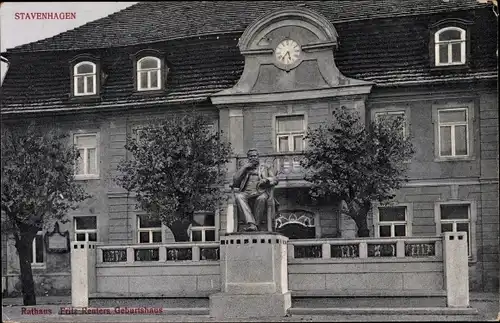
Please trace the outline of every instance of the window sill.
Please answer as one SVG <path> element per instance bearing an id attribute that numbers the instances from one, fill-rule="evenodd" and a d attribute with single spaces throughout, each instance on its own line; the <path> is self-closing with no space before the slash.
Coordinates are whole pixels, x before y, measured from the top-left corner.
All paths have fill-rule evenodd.
<path id="1" fill-rule="evenodd" d="M 74 179 L 77 180 L 94 180 L 99 179 L 99 175 L 95 174 L 91 175 L 74 175 Z"/>
<path id="2" fill-rule="evenodd" d="M 96 102 L 100 102 L 101 100 L 101 98 L 99 94 L 80 95 L 75 95 L 72 93 L 68 95 L 69 102 L 70 101 L 77 101 Z"/>
<path id="3" fill-rule="evenodd" d="M 139 90 L 135 89 L 134 93 L 131 95 L 136 96 L 145 96 L 149 95 L 153 96 L 156 95 L 160 95 L 165 94 L 165 89 L 161 88 L 163 89 L 142 90 Z"/>
<path id="4" fill-rule="evenodd" d="M 463 63 L 465 64 L 460 64 L 440 65 L 435 65 L 431 66 L 431 72 L 436 74 L 443 73 L 443 74 L 450 71 L 463 72 L 467 71 L 471 68 L 470 67 L 468 63 Z"/>
<path id="5" fill-rule="evenodd" d="M 467 156 L 459 157 L 461 156 L 457 156 L 455 157 L 437 157 L 433 160 L 436 162 L 457 162 L 468 161 L 472 161 L 476 160 L 476 157 L 474 156 Z"/>

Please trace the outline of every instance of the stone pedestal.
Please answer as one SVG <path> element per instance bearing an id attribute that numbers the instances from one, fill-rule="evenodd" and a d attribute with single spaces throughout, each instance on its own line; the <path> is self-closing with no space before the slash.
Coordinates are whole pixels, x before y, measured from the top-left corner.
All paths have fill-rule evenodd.
<path id="1" fill-rule="evenodd" d="M 291 296 L 288 290 L 287 259 L 287 237 L 273 233 L 257 232 L 255 233 L 238 233 L 221 237 L 220 253 L 221 275 L 221 293 L 210 295 L 210 316 L 217 319 L 263 317 L 274 317 L 285 316 L 287 311 L 291 306 Z"/>

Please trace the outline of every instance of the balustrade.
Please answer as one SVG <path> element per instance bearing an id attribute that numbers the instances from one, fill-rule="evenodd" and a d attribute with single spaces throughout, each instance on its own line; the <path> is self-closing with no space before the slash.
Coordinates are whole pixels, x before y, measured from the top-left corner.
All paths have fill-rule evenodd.
<path id="1" fill-rule="evenodd" d="M 413 258 L 440 257 L 441 243 L 440 237 L 431 237 L 427 238 L 423 237 L 406 237 L 389 239 L 386 238 L 378 239 L 373 238 L 369 239 L 345 240 L 290 240 L 288 243 L 289 253 L 289 259 L 332 259 L 357 258 L 361 259 L 366 258 L 391 258 L 395 257 L 399 258 L 408 257 Z"/>
<path id="2" fill-rule="evenodd" d="M 156 262 L 191 261 L 211 261 L 220 259 L 218 241 L 211 243 L 185 243 L 163 244 L 146 244 L 122 246 L 98 246 L 98 262 L 102 264 L 127 263 Z"/>
<path id="3" fill-rule="evenodd" d="M 260 155 L 260 163 L 265 164 L 272 165 L 276 172 L 278 177 L 283 177 L 296 176 L 299 178 L 304 176 L 304 170 L 300 163 L 304 157 L 303 153 L 299 152 L 296 153 L 292 152 L 288 153 L 276 153 L 272 154 Z M 246 157 L 237 157 L 237 167 L 239 168 L 248 161 Z"/>

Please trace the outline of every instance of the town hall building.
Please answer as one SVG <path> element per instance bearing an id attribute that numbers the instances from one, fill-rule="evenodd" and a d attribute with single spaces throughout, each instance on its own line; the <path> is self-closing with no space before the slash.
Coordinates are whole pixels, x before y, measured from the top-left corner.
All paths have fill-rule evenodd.
<path id="1" fill-rule="evenodd" d="M 443 232 L 466 232 L 470 291 L 498 291 L 499 283 L 497 20 L 491 6 L 474 0 L 364 1 L 254 1 L 140 2 L 114 14 L 49 38 L 12 48 L 1 54 L 10 64 L 1 89 L 2 127 L 15 127 L 19 121 L 34 120 L 46 128 L 56 127 L 69 133 L 82 157 L 75 179 L 84 183 L 93 197 L 68 214 L 69 223 L 50 223 L 33 241 L 32 267 L 39 295 L 67 294 L 71 289 L 70 252 L 53 252 L 45 236 L 68 232 L 69 241 L 89 241 L 103 244 L 99 262 L 130 262 L 129 247 L 136 246 L 135 261 L 188 261 L 197 258 L 211 277 L 199 278 L 195 292 L 184 286 L 171 295 L 205 296 L 217 288 L 217 273 L 202 261 L 217 260 L 218 254 L 209 251 L 237 227 L 236 207 L 232 199 L 221 209 L 197 213 L 186 231 L 179 232 L 135 209 L 134 195 L 115 184 L 118 164 L 131 156 L 125 148 L 127 140 L 157 121 L 193 108 L 211 118 L 214 130 L 232 145 L 234 154 L 228 166 L 228 178 L 245 162 L 248 149 L 257 148 L 262 163 L 274 166 L 279 180 L 273 195 L 279 203 L 275 230 L 288 237 L 294 246 L 293 258 L 299 263 L 336 258 L 409 258 L 423 268 L 442 255 L 437 251 Z M 354 221 L 344 214 L 341 203 L 316 204 L 311 200 L 300 161 L 307 146 L 306 131 L 333 120 L 332 112 L 339 109 L 357 110 L 365 123 L 396 115 L 405 118 L 403 136 L 410 136 L 416 152 L 408 163 L 408 181 L 389 205 L 373 205 L 368 221 L 373 246 L 363 252 Z M 21 293 L 18 258 L 12 239 L 2 236 L 2 287 L 9 296 Z M 412 290 L 423 284 L 437 293 L 447 284 L 434 268 L 424 282 L 401 273 L 402 281 L 392 279 L 383 272 L 366 280 L 377 290 L 377 279 L 389 289 Z M 344 282 L 341 278 L 330 278 L 327 270 L 320 281 L 290 270 L 289 285 L 293 292 L 308 284 L 314 290 L 333 290 Z M 191 249 L 175 249 L 178 243 L 202 246 Z M 400 252 L 398 241 L 405 241 Z"/>

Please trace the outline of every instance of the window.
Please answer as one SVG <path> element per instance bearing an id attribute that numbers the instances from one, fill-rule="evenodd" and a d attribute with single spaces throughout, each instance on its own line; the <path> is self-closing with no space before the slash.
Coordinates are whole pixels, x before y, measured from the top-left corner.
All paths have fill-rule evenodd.
<path id="1" fill-rule="evenodd" d="M 465 64 L 466 60 L 466 31 L 457 27 L 446 27 L 436 32 L 434 37 L 435 45 L 435 66 L 458 65 Z"/>
<path id="2" fill-rule="evenodd" d="M 404 110 L 396 110 L 392 111 L 385 111 L 375 112 L 374 117 L 375 115 L 375 122 L 379 122 L 384 120 L 391 121 L 399 117 L 403 118 L 403 126 L 401 130 L 401 135 L 404 137 L 408 135 L 408 131 L 407 127 L 408 127 L 406 120 L 406 115 Z"/>
<path id="3" fill-rule="evenodd" d="M 214 213 L 203 212 L 199 212 L 194 214 L 192 225 L 188 228 L 190 239 L 190 241 L 216 241 L 216 234 L 215 217 Z"/>
<path id="4" fill-rule="evenodd" d="M 81 62 L 75 65 L 73 69 L 73 77 L 74 95 L 77 96 L 93 95 L 97 94 L 97 71 L 96 64 L 86 61 L 85 62 Z"/>
<path id="5" fill-rule="evenodd" d="M 142 91 L 152 90 L 156 90 L 161 89 L 161 62 L 159 58 L 148 56 L 141 59 L 137 61 L 137 90 Z"/>
<path id="6" fill-rule="evenodd" d="M 142 214 L 137 216 L 138 239 L 138 243 L 162 243 L 162 224 L 160 218 L 154 218 L 146 214 Z"/>
<path id="7" fill-rule="evenodd" d="M 43 232 L 39 231 L 33 240 L 32 251 L 29 258 L 32 265 L 37 266 L 45 265 L 44 264 L 44 251 Z"/>
<path id="8" fill-rule="evenodd" d="M 278 152 L 289 152 L 304 151 L 305 124 L 304 115 L 294 115 L 292 116 L 280 116 L 276 117 L 276 144 Z"/>
<path id="9" fill-rule="evenodd" d="M 75 173 L 78 177 L 94 177 L 99 175 L 98 168 L 99 163 L 98 162 L 97 141 L 98 137 L 97 134 L 78 134 L 74 136 L 74 142 L 77 148 L 80 155 L 76 166 Z"/>
<path id="10" fill-rule="evenodd" d="M 143 133 L 145 129 L 145 127 L 136 127 L 132 129 L 132 136 L 137 140 L 139 140 Z"/>
<path id="11" fill-rule="evenodd" d="M 393 206 L 379 206 L 374 208 L 375 237 L 394 237 L 411 236 L 411 222 L 408 210 L 410 208 L 405 205 L 397 205 Z"/>
<path id="12" fill-rule="evenodd" d="M 466 232 L 468 239 L 468 254 L 470 258 L 473 253 L 473 248 L 475 231 L 473 218 L 475 219 L 474 213 L 475 211 L 475 207 L 474 203 L 468 202 L 446 202 L 436 204 L 436 211 L 437 235 L 446 232 Z"/>
<path id="13" fill-rule="evenodd" d="M 448 109 L 438 110 L 438 121 L 439 129 L 438 134 L 439 138 L 439 156 L 442 157 L 469 156 L 469 151 L 468 110 L 467 108 L 457 108 L 455 109 Z"/>
<path id="14" fill-rule="evenodd" d="M 78 217 L 74 217 L 74 223 L 75 241 L 97 241 L 97 216 L 80 216 Z"/>

